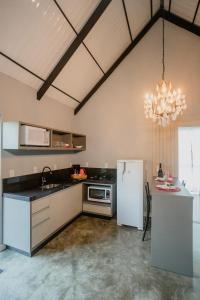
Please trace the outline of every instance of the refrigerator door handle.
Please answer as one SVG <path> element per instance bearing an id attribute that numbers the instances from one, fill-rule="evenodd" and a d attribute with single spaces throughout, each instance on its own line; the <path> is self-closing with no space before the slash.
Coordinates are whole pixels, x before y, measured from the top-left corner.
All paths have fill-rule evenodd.
<path id="1" fill-rule="evenodd" d="M 122 177 L 122 181 L 123 183 L 123 178 L 126 171 L 126 162 L 123 162 L 123 168 Z"/>

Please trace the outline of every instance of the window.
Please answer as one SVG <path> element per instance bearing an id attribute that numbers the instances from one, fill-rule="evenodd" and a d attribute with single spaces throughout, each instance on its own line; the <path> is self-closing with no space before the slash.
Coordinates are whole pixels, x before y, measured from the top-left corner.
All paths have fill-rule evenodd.
<path id="1" fill-rule="evenodd" d="M 191 192 L 196 194 L 200 194 L 200 127 L 180 127 L 178 133 L 178 137 L 179 145 L 178 149 L 179 165 L 179 178 L 181 181 L 184 180 L 186 184 L 187 189 Z"/>

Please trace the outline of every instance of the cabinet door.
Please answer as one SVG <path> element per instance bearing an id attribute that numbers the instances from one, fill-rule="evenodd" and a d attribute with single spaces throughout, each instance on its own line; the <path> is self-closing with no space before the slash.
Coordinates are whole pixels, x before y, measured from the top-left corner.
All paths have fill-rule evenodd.
<path id="1" fill-rule="evenodd" d="M 67 213 L 67 218 L 69 222 L 72 219 L 81 212 L 82 212 L 82 184 L 78 184 L 78 185 L 72 187 L 66 190 L 67 192 L 67 200 L 65 204 L 66 205 Z"/>
<path id="2" fill-rule="evenodd" d="M 50 200 L 52 196 L 51 195 L 46 197 L 36 200 L 31 203 L 32 209 L 32 218 L 31 222 L 32 226 L 32 239 L 31 244 L 33 249 L 36 246 L 48 237 L 51 233 L 51 228 L 50 223 L 51 225 L 50 214 Z"/>
<path id="3" fill-rule="evenodd" d="M 62 191 L 60 191 L 54 194 L 53 195 L 50 200 L 51 221 L 51 231 L 53 232 L 55 231 L 65 223 L 66 216 L 66 212 L 64 206 L 64 204 L 66 200 L 66 191 L 64 190 Z"/>
<path id="4" fill-rule="evenodd" d="M 51 213 L 51 228 L 52 232 L 56 230 L 63 225 L 71 220 L 82 211 L 82 184 L 80 184 L 76 186 L 73 186 L 64 190 L 58 192 L 54 194 L 54 197 L 51 197 L 50 201 Z"/>
<path id="5" fill-rule="evenodd" d="M 30 254 L 30 234 L 31 230 L 30 225 L 30 202 L 23 201 L 15 199 L 4 197 L 3 200 L 3 242 L 4 244 L 26 252 Z"/>

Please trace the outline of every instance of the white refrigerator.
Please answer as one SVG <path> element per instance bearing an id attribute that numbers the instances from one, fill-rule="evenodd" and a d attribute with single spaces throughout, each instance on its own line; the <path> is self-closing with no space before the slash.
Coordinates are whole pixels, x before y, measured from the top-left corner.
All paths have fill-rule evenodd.
<path id="1" fill-rule="evenodd" d="M 118 160 L 117 163 L 117 225 L 127 225 L 135 227 L 139 229 L 139 230 L 143 230 L 143 200 L 144 178 L 144 160 Z"/>

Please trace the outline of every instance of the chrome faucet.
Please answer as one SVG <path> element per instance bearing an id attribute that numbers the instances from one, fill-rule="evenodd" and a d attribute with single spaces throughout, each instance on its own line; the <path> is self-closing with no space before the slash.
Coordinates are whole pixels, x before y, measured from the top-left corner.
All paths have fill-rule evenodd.
<path id="1" fill-rule="evenodd" d="M 42 171 L 41 175 L 42 177 L 41 178 L 42 182 L 42 186 L 46 184 L 47 181 L 46 178 L 44 174 L 45 174 L 45 170 L 48 169 L 49 170 L 49 174 L 52 175 L 53 173 L 50 167 L 49 166 L 45 166 Z"/>

